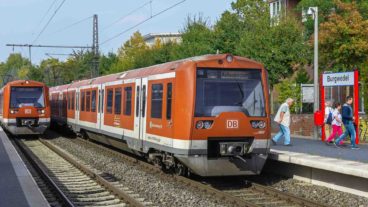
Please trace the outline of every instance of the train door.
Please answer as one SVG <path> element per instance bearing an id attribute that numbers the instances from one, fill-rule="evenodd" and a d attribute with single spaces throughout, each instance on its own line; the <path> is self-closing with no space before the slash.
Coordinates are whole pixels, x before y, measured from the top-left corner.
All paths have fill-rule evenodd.
<path id="1" fill-rule="evenodd" d="M 80 100 L 79 102 L 80 98 L 79 100 L 80 94 L 80 89 L 78 88 L 76 88 L 76 94 L 75 103 L 76 107 L 75 116 L 75 125 L 77 126 L 79 125 L 80 109 Z M 75 130 L 79 129 L 79 128 L 78 126 Z"/>
<path id="2" fill-rule="evenodd" d="M 147 96 L 147 85 L 148 79 L 146 78 L 139 78 L 141 79 L 136 79 L 135 98 L 135 109 L 134 128 L 134 132 L 135 138 L 138 138 L 140 142 L 140 147 L 142 147 L 143 141 L 145 137 L 146 129 L 146 120 L 147 106 L 146 102 Z"/>
<path id="3" fill-rule="evenodd" d="M 104 89 L 105 85 L 103 84 L 102 84 L 98 86 L 98 106 L 97 123 L 97 127 L 100 131 L 102 126 L 102 125 L 104 122 Z"/>

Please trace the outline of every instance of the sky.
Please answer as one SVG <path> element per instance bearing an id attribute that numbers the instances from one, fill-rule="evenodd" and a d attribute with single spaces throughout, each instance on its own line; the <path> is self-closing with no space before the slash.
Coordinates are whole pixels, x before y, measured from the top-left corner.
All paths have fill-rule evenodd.
<path id="1" fill-rule="evenodd" d="M 4 62 L 13 51 L 13 47 L 6 47 L 6 44 L 30 44 L 88 46 L 92 46 L 92 18 L 93 14 L 97 14 L 99 21 L 99 42 L 101 43 L 141 22 L 150 17 L 151 13 L 154 15 L 183 0 L 153 0 L 149 4 L 150 0 L 0 0 L 0 62 Z M 112 40 L 100 45 L 100 51 L 105 54 L 109 52 L 115 52 L 136 30 L 140 31 L 144 35 L 149 33 L 172 32 L 177 32 L 182 29 L 188 16 L 200 15 L 208 19 L 212 24 L 217 21 L 225 10 L 230 9 L 232 0 L 187 0 L 171 9 L 153 18 L 133 29 L 128 31 Z M 32 63 L 37 64 L 43 59 L 48 58 L 47 54 L 62 60 L 66 58 L 65 54 L 71 54 L 73 49 L 32 48 Z M 28 58 L 28 48 L 15 47 L 14 52 L 19 53 Z M 41 32 L 51 17 L 60 5 L 62 5 L 48 25 L 42 33 Z M 37 38 L 40 33 L 42 34 Z"/>

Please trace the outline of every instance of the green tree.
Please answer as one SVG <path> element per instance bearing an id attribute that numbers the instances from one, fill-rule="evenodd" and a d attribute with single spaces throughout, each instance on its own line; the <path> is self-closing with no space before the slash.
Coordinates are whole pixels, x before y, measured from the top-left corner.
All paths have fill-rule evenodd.
<path id="1" fill-rule="evenodd" d="M 286 80 L 284 80 L 275 86 L 280 93 L 279 92 L 278 100 L 279 104 L 284 103 L 287 98 L 289 98 L 289 97 L 294 99 L 294 103 L 290 109 L 291 112 L 295 113 L 299 113 L 300 111 L 302 102 L 301 101 L 301 88 L 300 84 Z"/>
<path id="2" fill-rule="evenodd" d="M 320 57 L 321 65 L 324 70 L 342 71 L 351 70 L 364 64 L 368 58 L 368 40 L 367 36 L 368 32 L 368 20 L 364 20 L 359 11 L 355 2 L 351 3 L 342 3 L 341 1 L 337 1 L 337 11 L 332 13 L 328 18 L 328 20 L 320 25 Z"/>
<path id="3" fill-rule="evenodd" d="M 238 43 L 243 32 L 243 24 L 241 20 L 241 18 L 237 13 L 228 11 L 225 11 L 222 15 L 219 21 L 215 23 L 214 30 L 214 49 L 219 50 L 220 53 L 234 53 L 236 46 Z"/>
<path id="4" fill-rule="evenodd" d="M 277 84 L 280 80 L 291 76 L 293 72 L 304 65 L 308 60 L 309 46 L 304 42 L 303 33 L 303 28 L 293 15 L 289 16 L 281 16 L 275 20 L 270 20 L 268 6 L 267 2 L 262 0 L 239 0 L 232 4 L 234 12 L 242 18 L 243 24 L 245 29 L 241 36 L 240 40 L 236 45 L 235 50 L 237 54 L 256 60 L 264 64 L 269 71 L 269 77 L 271 85 Z"/>
<path id="5" fill-rule="evenodd" d="M 118 55 L 119 59 L 118 64 L 114 66 L 110 72 L 114 73 L 115 72 L 119 72 L 129 70 L 134 68 L 138 65 L 135 63 L 139 60 L 138 59 L 144 60 L 144 58 L 142 58 L 142 54 L 148 49 L 148 47 L 145 42 L 143 37 L 139 31 L 138 31 L 133 34 L 129 40 L 124 43 L 122 47 L 118 50 Z"/>
<path id="6" fill-rule="evenodd" d="M 111 69 L 114 64 L 118 63 L 119 60 L 118 56 L 114 53 L 112 52 L 110 52 L 106 55 L 101 55 L 99 59 L 99 65 L 100 73 L 104 75 L 105 74 L 109 74 L 110 69 Z"/>
<path id="7" fill-rule="evenodd" d="M 296 77 L 295 75 L 294 81 L 298 84 L 303 84 L 310 83 L 311 81 L 310 77 L 306 70 L 303 68 L 299 69 L 296 73 Z"/>
<path id="8" fill-rule="evenodd" d="M 214 34 L 209 25 L 208 21 L 201 16 L 197 17 L 195 16 L 193 17 L 187 17 L 186 25 L 185 25 L 183 30 L 181 31 L 182 35 L 182 43 L 179 45 L 177 53 L 178 57 L 173 57 L 178 59 L 208 54 L 215 54 L 216 50 L 213 45 L 214 45 Z"/>
<path id="9" fill-rule="evenodd" d="M 22 56 L 21 54 L 17 53 L 12 53 L 14 54 L 10 54 L 6 61 L 2 66 L 0 69 L 0 74 L 2 78 L 1 82 L 4 84 L 9 81 L 19 79 L 28 79 L 27 75 L 29 72 L 30 69 L 31 71 L 32 66 L 29 60 L 23 57 Z"/>

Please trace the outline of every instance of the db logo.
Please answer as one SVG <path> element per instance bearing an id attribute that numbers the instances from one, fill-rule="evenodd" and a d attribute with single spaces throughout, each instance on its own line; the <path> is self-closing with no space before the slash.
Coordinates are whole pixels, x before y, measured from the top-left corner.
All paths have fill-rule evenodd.
<path id="1" fill-rule="evenodd" d="M 31 114 L 32 112 L 32 110 L 30 109 L 25 109 L 25 114 Z"/>
<path id="2" fill-rule="evenodd" d="M 227 120 L 227 128 L 234 129 L 235 128 L 239 128 L 239 125 L 238 120 Z"/>

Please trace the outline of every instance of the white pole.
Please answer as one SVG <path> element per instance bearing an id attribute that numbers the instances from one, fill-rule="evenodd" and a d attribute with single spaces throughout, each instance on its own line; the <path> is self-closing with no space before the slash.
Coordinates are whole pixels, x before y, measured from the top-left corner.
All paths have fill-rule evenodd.
<path id="1" fill-rule="evenodd" d="M 313 10 L 314 18 L 314 112 L 318 111 L 319 109 L 319 94 L 318 67 L 318 7 L 313 7 L 312 10 Z M 318 139 L 318 128 L 316 125 L 314 128 L 314 138 L 317 139 Z M 322 112 L 323 114 L 325 113 L 323 112 Z"/>

